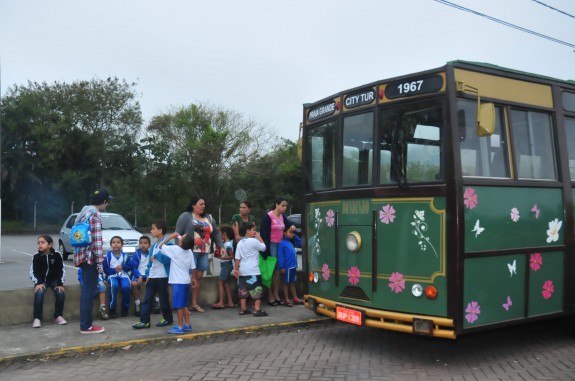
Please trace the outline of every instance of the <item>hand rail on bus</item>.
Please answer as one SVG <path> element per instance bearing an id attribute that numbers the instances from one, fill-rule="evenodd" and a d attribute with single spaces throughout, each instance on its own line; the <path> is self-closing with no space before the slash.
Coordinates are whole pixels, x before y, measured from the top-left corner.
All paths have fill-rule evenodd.
<path id="1" fill-rule="evenodd" d="M 339 288 L 339 233 L 339 214 L 337 211 L 334 216 L 335 218 L 335 265 L 334 263 L 335 269 L 334 268 L 335 275 L 335 286 Z"/>
<path id="2" fill-rule="evenodd" d="M 377 223 L 378 219 L 377 218 L 377 210 L 373 210 L 372 213 L 372 292 L 376 292 L 377 288 L 377 275 L 378 273 L 377 268 L 378 264 L 377 257 Z"/>

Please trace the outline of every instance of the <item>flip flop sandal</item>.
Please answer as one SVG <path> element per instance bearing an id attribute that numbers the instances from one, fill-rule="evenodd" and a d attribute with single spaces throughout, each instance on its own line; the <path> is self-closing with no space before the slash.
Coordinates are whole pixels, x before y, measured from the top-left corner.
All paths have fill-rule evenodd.
<path id="1" fill-rule="evenodd" d="M 239 313 L 239 315 L 247 315 L 251 314 L 251 311 L 247 309 L 245 310 L 241 310 Z"/>
<path id="2" fill-rule="evenodd" d="M 226 307 L 224 306 L 215 304 L 210 307 L 215 310 L 223 309 Z"/>
<path id="3" fill-rule="evenodd" d="M 262 310 L 256 310 L 258 311 L 254 311 L 253 315 L 256 317 L 264 317 L 269 315 L 264 311 Z"/>

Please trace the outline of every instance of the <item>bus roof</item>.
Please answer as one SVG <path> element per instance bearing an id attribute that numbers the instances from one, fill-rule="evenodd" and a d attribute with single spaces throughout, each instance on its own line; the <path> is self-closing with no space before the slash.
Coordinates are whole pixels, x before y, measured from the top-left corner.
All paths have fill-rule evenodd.
<path id="1" fill-rule="evenodd" d="M 544 80 L 548 80 L 552 81 L 565 83 L 571 85 L 575 85 L 575 80 L 564 80 L 552 77 L 541 75 L 523 71 L 508 68 L 488 63 L 460 60 L 455 60 L 447 63 L 447 65 L 456 66 L 467 65 L 483 67 L 483 68 L 501 71 L 505 71 L 511 73 L 527 76 L 539 78 Z"/>

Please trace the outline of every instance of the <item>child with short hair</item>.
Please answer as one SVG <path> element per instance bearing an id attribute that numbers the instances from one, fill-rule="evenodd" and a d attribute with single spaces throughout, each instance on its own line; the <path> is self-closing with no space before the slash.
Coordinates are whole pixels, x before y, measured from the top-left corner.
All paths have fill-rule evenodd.
<path id="1" fill-rule="evenodd" d="M 196 267 L 193 253 L 191 250 L 194 245 L 194 240 L 193 236 L 185 234 L 181 236 L 176 232 L 169 236 L 168 240 L 174 238 L 178 238 L 178 246 L 174 245 L 169 246 L 160 243 L 160 253 L 153 254 L 156 256 L 166 256 L 170 258 L 170 266 L 169 283 L 172 287 L 172 308 L 177 309 L 178 325 L 171 328 L 167 333 L 174 334 L 182 334 L 192 330 L 190 319 L 189 303 L 190 297 L 190 283 L 192 288 L 198 287 L 196 280 L 192 275 L 192 271 Z"/>
<path id="2" fill-rule="evenodd" d="M 146 272 L 149 262 L 149 251 L 151 244 L 150 238 L 147 236 L 141 236 L 139 239 L 139 249 L 132 255 L 131 264 L 132 269 L 131 276 L 132 295 L 135 305 L 135 316 L 140 316 L 141 311 L 140 292 L 141 288 L 145 285 L 147 277 Z"/>
<path id="3" fill-rule="evenodd" d="M 121 288 L 122 298 L 122 305 L 121 316 L 127 316 L 130 304 L 130 277 L 129 273 L 132 268 L 129 262 L 129 256 L 122 251 L 123 243 L 123 239 L 118 236 L 111 237 L 110 244 L 112 250 L 107 253 L 104 259 L 104 272 L 109 283 L 109 301 L 110 317 L 115 319 L 118 315 L 116 309 L 118 292 Z"/>
<path id="4" fill-rule="evenodd" d="M 62 316 L 63 312 L 65 297 L 64 283 L 65 279 L 65 270 L 61 254 L 53 248 L 53 240 L 51 236 L 47 235 L 40 235 L 38 238 L 38 252 L 32 257 L 32 261 L 30 269 L 30 276 L 35 285 L 34 290 L 34 319 L 32 327 L 37 328 L 41 327 L 41 323 L 43 316 L 43 304 L 46 288 L 51 288 L 55 295 L 55 301 L 54 322 L 60 325 L 64 325 L 68 323 Z"/>
<path id="5" fill-rule="evenodd" d="M 278 247 L 278 267 L 283 277 L 283 282 L 284 304 L 288 307 L 293 307 L 293 304 L 304 304 L 297 296 L 296 288 L 297 272 L 298 263 L 297 262 L 297 255 L 295 247 L 301 247 L 301 240 L 295 233 L 295 226 L 284 228 L 284 237 Z M 293 297 L 293 302 L 289 297 L 288 287 Z"/>
<path id="6" fill-rule="evenodd" d="M 224 250 L 221 250 L 218 257 L 220 260 L 220 271 L 218 283 L 219 302 L 212 305 L 212 309 L 234 308 L 236 306 L 233 301 L 232 296 L 231 289 L 228 281 L 233 270 L 233 265 L 234 251 L 233 247 L 234 231 L 230 226 L 222 225 L 220 227 L 220 231 L 224 245 Z M 227 304 L 224 304 L 224 291 L 227 297 Z"/>
<path id="7" fill-rule="evenodd" d="M 158 327 L 162 327 L 173 324 L 173 317 L 170 303 L 168 279 L 170 270 L 170 259 L 167 257 L 163 258 L 164 263 L 153 256 L 160 251 L 159 246 L 165 243 L 170 246 L 169 238 L 166 236 L 167 230 L 167 222 L 161 219 L 154 221 L 151 227 L 150 234 L 157 240 L 150 249 L 149 263 L 146 272 L 147 279 L 144 300 L 141 306 L 140 321 L 131 327 L 135 329 L 139 329 L 150 328 L 150 318 L 156 292 L 159 296 L 159 302 L 161 311 L 163 315 L 162 319 L 155 325 Z"/>
<path id="8" fill-rule="evenodd" d="M 261 309 L 261 300 L 263 296 L 263 287 L 259 265 L 259 251 L 266 251 L 266 246 L 256 229 L 254 223 L 243 223 L 239 229 L 239 233 L 242 238 L 238 243 L 235 254 L 235 268 L 234 275 L 238 280 L 238 286 L 240 301 L 240 315 L 246 315 L 251 312 L 247 309 L 247 298 L 250 297 L 254 300 L 254 308 L 253 315 L 257 317 L 267 316 L 267 313 Z"/>

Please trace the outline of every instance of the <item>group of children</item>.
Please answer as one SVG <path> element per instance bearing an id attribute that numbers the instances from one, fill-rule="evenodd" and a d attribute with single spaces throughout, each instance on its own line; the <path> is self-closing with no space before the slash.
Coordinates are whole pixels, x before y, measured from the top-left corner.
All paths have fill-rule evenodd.
<path id="1" fill-rule="evenodd" d="M 113 237 L 110 243 L 112 250 L 107 253 L 104 260 L 104 275 L 100 277 L 95 295 L 99 294 L 101 318 L 117 317 L 118 292 L 122 293 L 121 316 L 128 316 L 131 296 L 134 300 L 136 314 L 141 320 L 131 327 L 135 329 L 150 328 L 150 316 L 154 303 L 159 303 L 159 309 L 164 317 L 155 325 L 161 327 L 173 324 L 172 308 L 177 310 L 178 325 L 171 328 L 168 333 L 181 334 L 192 330 L 189 310 L 190 288 L 196 288 L 196 282 L 191 273 L 195 266 L 192 250 L 194 244 L 192 236 L 175 234 L 167 235 L 167 223 L 160 219 L 152 224 L 150 233 L 156 240 L 153 245 L 147 236 L 142 236 L 139 241 L 139 249 L 132 255 L 122 252 L 123 240 L 118 236 Z M 234 232 L 228 225 L 219 227 L 226 249 L 216 254 L 222 263 L 218 281 L 219 301 L 212 305 L 212 309 L 236 308 L 228 281 L 232 274 L 237 280 L 240 303 L 240 315 L 252 314 L 247 304 L 248 298 L 253 300 L 253 315 L 257 317 L 268 316 L 261 306 L 263 287 L 259 265 L 259 253 L 265 250 L 265 245 L 253 223 L 243 223 L 239 229 L 241 238 L 234 251 Z M 33 327 L 41 327 L 43 295 L 46 287 L 52 288 L 56 294 L 55 323 L 67 324 L 62 315 L 64 300 L 63 283 L 65 272 L 61 255 L 53 249 L 51 236 L 43 235 L 38 238 L 38 253 L 34 256 L 30 274 L 35 286 L 34 319 Z M 297 297 L 295 285 L 297 266 L 297 260 L 294 243 L 301 246 L 301 242 L 291 229 L 285 229 L 284 239 L 278 251 L 278 263 L 284 279 L 285 306 L 294 305 L 289 298 L 290 290 L 295 303 L 301 303 Z M 109 285 L 109 316 L 106 311 L 106 281 Z M 145 296 L 142 303 L 139 297 L 140 291 L 145 285 Z M 172 285 L 172 304 L 169 300 L 169 285 Z M 82 285 L 82 274 L 79 268 L 77 277 Z M 177 246 L 170 242 L 177 238 Z M 227 304 L 223 303 L 227 296 Z"/>

